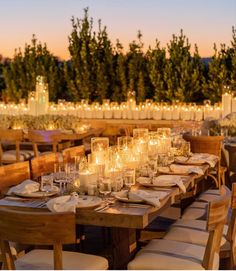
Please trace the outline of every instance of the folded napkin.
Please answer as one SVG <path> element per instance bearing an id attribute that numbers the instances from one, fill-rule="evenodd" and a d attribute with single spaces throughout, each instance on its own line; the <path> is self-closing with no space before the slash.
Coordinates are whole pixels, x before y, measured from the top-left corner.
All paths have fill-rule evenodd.
<path id="1" fill-rule="evenodd" d="M 198 163 L 200 162 L 209 164 L 212 169 L 216 164 L 218 160 L 219 162 L 219 157 L 215 155 L 206 153 L 194 153 L 192 157 L 189 159 L 191 163 L 192 162 Z"/>
<path id="2" fill-rule="evenodd" d="M 154 185 L 161 186 L 168 186 L 177 185 L 184 193 L 186 192 L 186 188 L 183 183 L 182 178 L 181 176 L 173 175 L 161 175 L 159 176 L 154 178 L 152 182 L 153 182 Z"/>
<path id="3" fill-rule="evenodd" d="M 16 193 L 26 194 L 39 191 L 40 185 L 39 183 L 28 179 L 17 185 L 9 189 L 7 195 L 10 195 Z"/>
<path id="4" fill-rule="evenodd" d="M 160 199 L 164 198 L 167 194 L 166 192 L 159 191 L 155 191 L 137 190 L 129 191 L 129 193 L 126 189 L 124 192 L 123 190 L 121 194 L 119 191 L 119 196 L 122 197 L 126 198 L 132 201 L 142 201 L 153 206 L 158 207 L 160 206 Z"/>
<path id="5" fill-rule="evenodd" d="M 136 180 L 138 183 L 143 184 L 151 184 L 152 182 L 151 183 L 151 178 L 147 177 L 140 176 L 142 177 L 138 177 Z"/>
<path id="6" fill-rule="evenodd" d="M 74 192 L 70 195 L 62 196 L 54 198 L 48 201 L 46 205 L 47 205 L 48 209 L 53 212 L 76 212 L 76 207 L 78 203 L 79 198 L 77 193 Z"/>
<path id="7" fill-rule="evenodd" d="M 184 174 L 188 174 L 195 173 L 199 175 L 204 175 L 204 173 L 201 167 L 197 166 L 189 165 L 181 165 L 173 164 L 171 165 L 170 166 L 170 171 L 174 172 L 172 173 Z"/>

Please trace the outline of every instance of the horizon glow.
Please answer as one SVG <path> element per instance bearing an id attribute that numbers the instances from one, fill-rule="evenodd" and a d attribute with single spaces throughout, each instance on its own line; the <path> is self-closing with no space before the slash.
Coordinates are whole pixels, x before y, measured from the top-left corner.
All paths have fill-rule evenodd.
<path id="1" fill-rule="evenodd" d="M 147 50 L 149 46 L 154 47 L 156 38 L 160 41 L 162 47 L 167 47 L 166 45 L 171 39 L 173 34 L 179 35 L 182 28 L 191 45 L 191 51 L 193 52 L 195 42 L 198 46 L 200 57 L 209 57 L 213 55 L 213 46 L 215 42 L 219 50 L 221 42 L 229 46 L 232 38 L 232 26 L 236 27 L 236 0 L 0 0 L 1 9 L 0 24 L 0 35 L 1 39 L 0 48 L 0 56 L 13 58 L 15 47 L 24 49 L 25 43 L 30 44 L 33 33 L 39 42 L 46 43 L 50 52 L 59 57 L 66 60 L 70 58 L 68 47 L 69 43 L 68 38 L 72 30 L 71 20 L 72 16 L 82 19 L 84 14 L 83 8 L 89 7 L 89 16 L 94 18 L 94 29 L 97 30 L 97 21 L 101 18 L 102 25 L 107 27 L 108 35 L 114 46 L 117 38 L 127 51 L 129 43 L 136 39 L 138 29 L 143 34 L 144 50 Z"/>

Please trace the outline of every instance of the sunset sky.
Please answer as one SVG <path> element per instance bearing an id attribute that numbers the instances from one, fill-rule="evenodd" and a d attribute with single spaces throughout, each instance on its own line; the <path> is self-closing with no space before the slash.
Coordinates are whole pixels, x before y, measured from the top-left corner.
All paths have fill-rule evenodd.
<path id="1" fill-rule="evenodd" d="M 107 26 L 108 35 L 114 44 L 117 37 L 127 50 L 129 42 L 135 39 L 138 29 L 142 31 L 145 50 L 149 45 L 153 46 L 156 38 L 161 42 L 161 46 L 165 47 L 167 42 L 171 39 L 172 34 L 179 34 L 181 27 L 189 39 L 193 49 L 194 42 L 198 44 L 200 55 L 204 57 L 213 55 L 213 43 L 215 42 L 219 48 L 220 43 L 224 43 L 229 44 L 232 36 L 232 26 L 236 26 L 236 0 L 0 0 L 0 54 L 6 57 L 12 57 L 14 53 L 14 49 L 19 47 L 23 48 L 25 43 L 30 43 L 33 33 L 42 43 L 46 42 L 50 51 L 57 56 L 63 59 L 69 59 L 68 44 L 68 37 L 72 29 L 70 20 L 72 16 L 83 18 L 83 8 L 89 7 L 89 15 L 94 18 L 97 27 L 97 19 L 102 19 L 102 24 Z"/>

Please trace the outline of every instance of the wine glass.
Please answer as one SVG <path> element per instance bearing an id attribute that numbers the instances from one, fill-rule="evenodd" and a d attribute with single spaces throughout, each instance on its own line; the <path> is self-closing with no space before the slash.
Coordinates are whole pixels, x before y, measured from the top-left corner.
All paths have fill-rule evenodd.
<path id="1" fill-rule="evenodd" d="M 111 179 L 106 177 L 102 178 L 100 180 L 99 186 L 99 190 L 100 194 L 102 194 L 105 201 L 106 201 L 106 196 L 111 193 Z"/>
<path id="2" fill-rule="evenodd" d="M 129 191 L 130 191 L 131 188 L 134 184 L 135 186 L 135 170 L 133 169 L 127 169 L 126 171 L 125 169 L 124 176 L 124 182 L 126 186 L 127 186 Z"/>

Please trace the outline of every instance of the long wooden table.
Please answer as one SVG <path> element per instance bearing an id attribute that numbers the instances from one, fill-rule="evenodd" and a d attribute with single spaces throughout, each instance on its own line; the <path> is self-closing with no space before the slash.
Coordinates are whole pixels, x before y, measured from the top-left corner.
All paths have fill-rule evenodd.
<path id="1" fill-rule="evenodd" d="M 149 205 L 129 203 L 124 203 L 117 201 L 106 209 L 100 211 L 95 209 L 77 209 L 76 216 L 77 225 L 88 225 L 108 227 L 111 229 L 112 240 L 111 241 L 113 265 L 111 266 L 115 269 L 125 268 L 126 265 L 136 251 L 137 247 L 136 229 L 143 229 L 147 226 L 165 210 L 183 196 L 183 192 L 177 187 L 170 187 L 168 188 L 157 188 L 157 190 L 166 191 L 167 195 L 164 199 L 160 201 L 160 207 L 153 207 Z M 0 200 L 0 206 L 4 206 L 15 209 L 40 211 L 47 210 L 44 200 L 40 199 L 28 200 L 30 199 L 20 199 L 16 200 L 12 197 L 7 197 Z M 205 175 L 199 176 L 195 174 L 190 174 L 192 175 L 184 177 L 183 182 L 187 190 L 193 189 L 196 183 L 204 178 Z M 206 174 L 209 166 L 203 164 L 202 168 L 205 173 Z"/>

